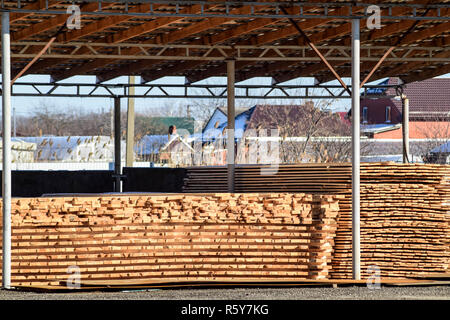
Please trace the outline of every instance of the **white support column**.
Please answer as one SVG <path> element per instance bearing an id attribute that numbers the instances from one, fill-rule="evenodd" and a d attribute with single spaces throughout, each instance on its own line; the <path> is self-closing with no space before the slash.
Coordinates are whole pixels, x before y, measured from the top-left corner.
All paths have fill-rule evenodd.
<path id="1" fill-rule="evenodd" d="M 402 99 L 402 124 L 403 152 L 403 163 L 409 163 L 409 99 L 407 99 L 403 94 Z"/>
<path id="2" fill-rule="evenodd" d="M 121 113 L 120 115 L 121 100 L 117 95 L 114 99 L 114 167 L 115 183 L 114 192 L 121 192 L 121 179 L 120 177 L 122 172 L 121 167 L 121 134 L 120 122 Z"/>
<path id="3" fill-rule="evenodd" d="M 134 98 L 128 97 L 127 121 L 126 142 L 126 167 L 133 167 L 134 157 L 134 131 L 135 126 L 134 125 L 135 121 L 134 104 Z M 135 84 L 135 76 L 129 76 L 129 84 Z M 130 86 L 129 89 L 129 95 L 135 95 L 135 88 Z"/>
<path id="4" fill-rule="evenodd" d="M 3 163 L 2 172 L 3 227 L 3 238 L 2 247 L 3 251 L 2 276 L 2 287 L 8 290 L 11 286 L 11 92 L 10 39 L 9 16 L 9 12 L 2 12 L 2 33 L 1 37 L 2 45 L 2 117 L 3 130 L 2 151 L 2 159 Z"/>
<path id="5" fill-rule="evenodd" d="M 353 19 L 352 22 L 352 112 L 351 110 L 352 116 L 352 251 L 353 273 L 353 279 L 357 280 L 361 280 L 360 269 L 360 89 L 359 91 L 360 83 L 360 19 Z"/>
<path id="6" fill-rule="evenodd" d="M 234 183 L 235 181 L 235 60 L 227 60 L 227 176 L 228 192 L 232 193 L 235 189 Z"/>

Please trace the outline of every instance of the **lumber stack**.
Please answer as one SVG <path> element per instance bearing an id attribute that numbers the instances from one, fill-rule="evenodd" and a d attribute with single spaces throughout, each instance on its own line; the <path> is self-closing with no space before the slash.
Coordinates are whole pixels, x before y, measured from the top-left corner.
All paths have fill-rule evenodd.
<path id="1" fill-rule="evenodd" d="M 55 285 L 68 280 L 74 270 L 78 270 L 82 281 L 153 280 L 166 281 L 260 279 L 329 279 L 338 211 L 338 202 L 343 196 L 274 193 L 270 194 L 250 194 L 177 194 L 34 198 L 14 198 L 12 204 L 12 286 Z"/>
<path id="2" fill-rule="evenodd" d="M 450 166 L 425 164 L 398 164 L 390 163 L 361 163 L 361 260 L 362 276 L 366 278 L 370 276 L 368 267 L 375 264 L 380 270 L 380 276 L 388 278 L 405 277 L 414 277 L 427 273 L 440 273 L 450 270 Z M 352 277 L 351 199 L 351 164 L 300 164 L 280 166 L 273 176 L 260 173 L 269 170 L 267 166 L 237 166 L 236 171 L 236 189 L 240 192 L 253 192 L 260 189 L 269 192 L 300 192 L 328 194 L 340 194 L 344 196 L 339 202 L 339 212 L 332 266 L 331 277 L 338 279 L 347 279 Z M 206 175 L 208 168 L 189 168 L 184 190 L 189 193 L 194 190 L 206 192 L 209 190 L 226 191 L 226 168 L 214 168 L 211 179 Z"/>
<path id="3" fill-rule="evenodd" d="M 415 164 L 408 165 L 389 163 L 382 164 L 362 164 L 361 169 L 361 265 L 362 277 L 367 278 L 374 275 L 374 268 L 370 271 L 369 266 L 376 266 L 380 272 L 380 276 L 386 278 L 406 277 L 411 278 L 426 274 L 437 274 L 449 271 L 450 255 L 450 166 Z M 340 203 L 340 211 L 333 258 L 331 277 L 338 279 L 348 279 L 352 277 L 352 257 L 351 250 L 352 246 L 351 225 L 351 196 L 349 193 Z"/>
<path id="4" fill-rule="evenodd" d="M 307 164 L 287 165 L 272 166 L 266 165 L 238 165 L 235 169 L 235 192 L 289 192 L 322 193 L 330 194 L 346 191 L 351 187 L 351 164 Z M 226 167 L 191 167 L 187 169 L 187 176 L 183 188 L 183 192 L 227 192 L 227 171 Z"/>
<path id="5" fill-rule="evenodd" d="M 139 194 L 115 196 L 107 195 L 83 197 L 15 198 L 12 204 L 12 285 L 57 285 L 71 276 L 70 267 L 75 266 L 79 268 L 82 281 L 131 281 L 145 279 L 151 281 L 202 281 L 206 280 L 235 281 L 253 279 L 269 280 L 330 279 L 351 279 L 351 217 L 350 166 L 346 164 L 338 165 L 306 165 L 279 167 L 274 184 L 269 184 L 273 176 L 267 175 L 268 167 L 248 166 L 241 170 L 240 193 L 191 193 L 175 194 Z M 390 163 L 378 163 L 361 165 L 361 257 L 362 277 L 367 278 L 374 274 L 368 271 L 370 266 L 376 266 L 382 278 L 414 278 L 423 274 L 430 275 L 448 272 L 450 260 L 450 167 L 439 165 L 406 165 Z M 217 180 L 211 190 L 222 190 L 226 176 L 210 173 Z M 202 180 L 190 185 L 201 186 L 207 192 L 210 180 L 207 175 L 200 175 Z M 209 173 L 195 167 L 195 175 Z M 284 184 L 291 180 L 287 194 Z"/>

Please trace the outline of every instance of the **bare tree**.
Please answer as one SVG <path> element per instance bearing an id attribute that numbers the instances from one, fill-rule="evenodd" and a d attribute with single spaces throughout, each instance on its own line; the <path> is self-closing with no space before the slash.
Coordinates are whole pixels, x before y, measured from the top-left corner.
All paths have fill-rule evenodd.
<path id="1" fill-rule="evenodd" d="M 308 161 L 320 162 L 343 161 L 347 161 L 351 154 L 351 141 L 348 139 L 342 139 L 339 137 L 346 137 L 350 136 L 350 127 L 343 122 L 338 115 L 330 111 L 330 107 L 334 101 L 320 101 L 315 103 L 308 101 L 301 106 L 276 106 L 265 108 L 260 108 L 258 115 L 253 117 L 253 122 L 258 124 L 258 129 L 277 129 L 281 138 L 279 147 L 280 159 L 281 163 L 292 163 Z"/>
<path id="2" fill-rule="evenodd" d="M 441 115 L 437 115 L 429 114 L 426 122 L 415 122 L 417 132 L 420 136 L 424 137 L 424 141 L 420 143 L 415 143 L 411 149 L 415 154 L 421 157 L 426 162 L 438 162 L 440 163 L 445 162 L 446 155 L 445 149 L 440 152 L 430 152 L 434 149 L 439 149 L 440 146 L 450 143 L 450 121 L 449 116 Z"/>

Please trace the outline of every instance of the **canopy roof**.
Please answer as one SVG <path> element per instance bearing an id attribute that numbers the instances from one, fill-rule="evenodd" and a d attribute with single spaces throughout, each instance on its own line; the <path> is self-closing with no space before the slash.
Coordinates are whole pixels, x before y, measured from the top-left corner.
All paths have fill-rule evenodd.
<path id="1" fill-rule="evenodd" d="M 155 1 L 80 1 L 23 0 L 3 2 L 3 9 L 10 10 L 12 62 L 13 75 L 18 73 L 44 46 L 54 36 L 55 41 L 39 60 L 25 74 L 49 74 L 55 82 L 76 75 L 96 75 L 100 83 L 123 75 L 140 75 L 145 83 L 166 76 L 186 76 L 189 82 L 195 82 L 209 77 L 226 75 L 226 59 L 236 59 L 236 82 L 259 76 L 271 76 L 279 83 L 298 77 L 315 77 L 320 82 L 334 80 L 333 75 L 308 46 L 306 40 L 287 18 L 292 17 L 342 77 L 350 76 L 351 42 L 351 22 L 348 18 L 361 17 L 361 72 L 364 77 L 391 46 L 396 47 L 370 80 L 399 75 L 405 83 L 450 73 L 449 33 L 450 29 L 450 1 L 409 0 L 385 1 L 293 1 Z M 366 25 L 367 6 L 378 3 L 382 10 L 381 29 L 369 30 Z M 81 29 L 68 30 L 66 23 L 69 14 L 63 14 L 73 2 L 81 7 Z M 282 6 L 288 14 L 283 14 Z"/>

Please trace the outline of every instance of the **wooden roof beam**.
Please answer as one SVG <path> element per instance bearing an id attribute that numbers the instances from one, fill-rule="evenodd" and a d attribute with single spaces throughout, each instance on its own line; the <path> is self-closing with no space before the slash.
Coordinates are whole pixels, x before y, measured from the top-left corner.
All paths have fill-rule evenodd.
<path id="1" fill-rule="evenodd" d="M 409 45 L 418 41 L 422 41 L 425 39 L 434 37 L 442 33 L 450 27 L 450 23 L 446 22 L 447 23 L 442 23 L 434 27 L 425 29 L 423 30 L 417 31 L 405 37 L 399 45 L 399 47 L 406 45 Z M 389 73 L 390 76 L 395 76 L 408 70 L 402 65 L 391 68 L 386 69 Z M 386 72 L 384 67 L 380 71 L 375 73 L 370 81 L 373 81 L 387 76 L 385 72 Z M 370 64 L 362 64 L 361 67 L 361 74 L 367 73 L 370 69 Z M 420 62 L 411 62 L 406 65 L 413 66 L 418 66 L 422 64 L 428 64 L 425 62 L 418 61 Z M 436 57 L 448 57 L 448 51 L 445 51 L 436 55 Z M 327 82 L 333 79 L 329 76 L 318 79 L 322 82 Z M 348 70 L 344 73 L 346 77 L 350 74 Z"/>
<path id="2" fill-rule="evenodd" d="M 67 35 L 64 39 L 68 41 L 72 41 L 82 36 L 85 36 L 93 32 L 97 32 L 96 28 L 101 28 L 105 29 L 119 23 L 119 20 L 115 19 L 118 17 L 110 17 L 114 19 L 107 18 L 99 21 L 99 22 L 90 24 L 86 27 L 89 27 L 86 31 L 84 27 L 82 33 L 75 33 L 74 36 L 70 35 L 69 38 Z M 164 19 L 165 23 L 160 22 L 151 24 L 152 29 L 149 29 L 150 25 L 146 24 L 148 28 L 146 32 L 150 32 L 155 30 L 166 26 L 171 23 L 173 23 L 175 18 L 168 18 Z M 34 67 L 30 69 L 28 73 L 39 72 L 39 71 L 48 67 L 48 64 L 43 61 L 37 63 Z M 116 36 L 115 42 L 121 42 L 126 40 L 129 38 L 126 36 Z M 83 47 L 77 53 L 81 54 L 89 52 L 89 48 Z M 67 59 L 52 59 L 56 64 L 62 62 L 67 61 Z M 125 16 L 127 21 L 133 17 L 130 16 Z M 121 22 L 126 21 L 121 17 L 119 17 Z M 144 8 L 140 8 L 145 11 L 145 6 Z M 122 33 L 118 33 L 119 35 Z"/>
<path id="3" fill-rule="evenodd" d="M 215 45 L 236 37 L 249 33 L 281 20 L 283 19 L 266 19 L 262 18 L 260 19 L 256 19 L 247 23 L 212 36 L 206 36 L 199 40 L 193 42 L 193 44 L 206 44 Z M 106 81 L 122 74 L 128 73 L 133 74 L 138 73 L 153 66 L 161 64 L 165 60 L 152 60 L 154 61 L 136 62 L 124 66 L 118 69 L 101 74 L 98 77 L 100 82 Z M 171 68 L 172 74 L 175 73 L 184 71 L 183 67 L 193 68 L 199 65 L 205 64 L 206 61 L 199 61 L 195 63 L 189 60 L 188 62 L 179 64 L 179 69 Z M 148 73 L 142 75 L 143 77 L 143 81 L 147 82 L 155 80 L 155 76 L 160 73 L 153 74 L 150 70 Z M 183 54 L 183 49 L 172 49 L 173 55 Z M 293 30 L 288 30 L 289 34 L 291 34 Z M 278 37 L 280 33 L 278 32 Z"/>
<path id="4" fill-rule="evenodd" d="M 276 31 L 262 35 L 256 38 L 252 43 L 259 45 L 276 41 L 286 37 L 299 34 L 295 27 L 291 26 L 292 27 L 284 28 L 282 32 Z M 340 26 L 336 28 L 332 28 L 323 32 L 311 36 L 310 39 L 315 43 L 351 32 L 351 22 Z M 223 67 L 220 66 L 210 71 L 206 77 L 202 77 L 202 75 L 190 75 L 187 77 L 194 82 L 199 81 L 208 77 L 223 74 Z M 327 23 L 331 21 L 335 21 L 335 19 L 330 19 L 326 20 L 322 19 L 310 19 L 303 22 L 299 23 L 300 28 L 306 30 L 318 26 L 317 21 L 322 21 L 323 23 Z M 393 13 L 398 15 L 406 12 L 406 9 L 397 7 Z M 336 15 L 346 14 L 347 8 L 334 10 Z M 241 68 L 255 63 L 251 61 L 241 65 Z M 361 6 L 354 9 L 354 12 L 365 10 Z M 304 39 L 300 39 L 301 43 L 297 45 L 304 45 L 305 43 Z M 383 1 L 374 1 L 374 3 L 381 2 Z M 292 62 L 290 64 L 296 64 L 298 63 Z"/>
<path id="5" fill-rule="evenodd" d="M 181 19 L 177 17 L 165 17 L 146 22 L 142 24 L 137 26 L 131 27 L 125 30 L 115 33 L 107 38 L 107 42 L 114 43 L 118 43 L 123 42 L 153 31 L 159 29 L 166 27 L 175 22 L 184 20 L 185 18 Z M 198 13 L 201 9 L 201 5 L 194 5 L 179 11 L 186 13 L 192 13 L 190 14 Z M 213 8 L 217 6 L 213 6 Z"/>
<path id="6" fill-rule="evenodd" d="M 62 61 L 64 61 L 67 59 L 40 59 L 39 61 L 34 64 L 29 68 L 25 74 L 25 75 L 28 74 L 37 73 L 42 70 L 53 65 Z M 34 46 L 32 47 L 25 52 L 27 53 L 37 53 L 41 50 L 38 46 Z M 53 21 L 53 19 L 57 19 L 54 21 L 56 21 L 60 22 L 61 18 L 56 17 L 51 19 L 47 22 L 41 23 L 36 24 L 38 25 L 45 24 L 46 27 L 50 21 Z M 113 3 L 107 3 L 102 6 L 103 9 L 111 7 L 115 4 Z M 66 17 L 65 20 L 59 25 L 63 25 L 66 21 L 67 17 L 64 15 L 59 15 L 62 17 Z M 61 36 L 64 36 L 64 34 L 58 36 L 57 41 L 61 41 Z M 18 72 L 17 70 L 13 70 L 13 73 Z M 87 49 L 86 48 L 82 48 L 82 51 Z M 98 5 L 96 8 L 98 9 Z"/>
<path id="7" fill-rule="evenodd" d="M 410 28 L 414 22 L 408 21 L 404 21 L 399 23 L 395 23 L 381 29 L 375 30 L 366 39 L 374 40 L 400 32 L 404 31 Z M 442 33 L 443 27 L 430 28 L 433 30 L 425 33 L 420 33 L 420 36 L 415 33 L 415 37 L 409 36 L 404 38 L 400 45 L 405 45 L 411 42 L 416 41 L 418 37 L 422 38 L 430 34 L 437 34 Z M 265 69 L 253 71 L 255 72 L 246 73 L 247 77 L 241 77 L 242 81 L 250 78 L 246 78 L 251 77 L 264 76 L 268 71 L 266 67 Z M 316 34 L 310 38 L 314 38 L 314 42 L 319 41 L 319 42 L 331 38 L 325 34 Z M 275 78 L 280 82 L 288 81 L 291 74 L 288 72 Z M 362 70 L 361 71 L 369 69 L 369 70 L 377 63 L 368 63 L 361 66 Z M 342 31 L 348 30 L 352 27 L 350 23 L 342 26 Z M 287 68 L 291 65 L 298 65 L 298 62 L 285 63 L 283 67 Z M 334 78 L 331 74 L 325 78 L 325 82 L 333 80 Z M 346 63 L 333 63 L 336 65 L 342 65 Z M 348 40 L 345 40 L 343 44 L 347 44 Z M 308 74 L 302 73 L 302 75 L 308 76 Z M 426 23 L 424 22 L 419 22 L 419 24 Z M 275 68 L 267 67 L 270 69 L 274 69 Z M 269 70 L 273 72 L 277 70 Z M 325 67 L 324 69 L 319 71 L 324 71 Z"/>
<path id="8" fill-rule="evenodd" d="M 262 27 L 263 22 L 257 21 L 253 21 L 254 25 L 250 25 L 251 21 L 248 25 L 243 25 L 237 33 L 236 30 L 230 29 L 228 34 L 227 32 L 222 33 L 216 36 L 210 37 L 209 44 L 216 44 L 225 41 L 227 37 L 232 38 L 258 29 Z M 277 40 L 281 37 L 287 37 L 292 35 L 297 32 L 294 27 L 283 28 L 283 31 L 274 31 L 258 37 L 256 39 L 256 44 L 261 45 L 272 42 Z M 322 19 L 314 19 L 305 21 L 304 28 L 309 29 L 319 25 L 327 22 Z M 143 80 L 147 82 L 155 80 L 157 74 L 155 74 L 151 71 L 147 71 L 149 72 L 143 74 Z M 200 62 L 195 65 L 191 63 L 187 63 L 184 65 L 180 65 L 176 72 L 181 72 L 186 70 L 189 68 L 182 68 L 185 66 L 192 68 L 198 65 L 204 64 L 206 62 Z M 250 61 L 243 63 L 239 63 L 236 65 L 242 67 L 249 64 L 254 64 Z M 223 66 L 218 67 L 220 71 L 224 71 Z M 265 20 L 263 19 L 257 19 L 260 20 Z"/>
<path id="9" fill-rule="evenodd" d="M 46 9 L 46 0 L 39 0 L 35 2 L 28 4 L 21 8 L 24 10 L 41 10 Z M 11 24 L 22 19 L 32 16 L 35 13 L 19 12 L 14 12 L 10 14 L 10 22 Z M 54 1 L 48 0 L 48 8 L 51 8 L 63 2 L 64 1 Z"/>
<path id="10" fill-rule="evenodd" d="M 158 40 L 146 43 L 164 44 L 168 44 L 182 39 L 188 36 L 192 36 L 193 34 L 205 31 L 213 27 L 221 25 L 225 22 L 234 19 L 228 18 L 211 18 L 206 21 L 202 21 L 193 25 L 176 32 L 173 32 L 168 35 L 161 36 Z M 115 59 L 103 59 L 101 60 L 97 60 L 83 64 L 74 70 L 70 70 L 66 73 L 52 75 L 54 81 L 59 81 L 65 78 L 78 74 L 83 74 L 98 68 L 104 67 L 119 60 Z M 140 52 L 139 48 L 134 47 L 122 51 L 123 54 L 130 55 L 136 54 Z M 250 10 L 250 8 L 238 8 L 230 11 L 231 14 L 236 13 L 243 13 Z M 184 19 L 183 17 L 180 21 Z"/>
<path id="11" fill-rule="evenodd" d="M 384 78 L 391 77 L 399 77 L 406 83 L 425 80 L 431 78 L 441 75 L 445 74 L 450 73 L 450 64 L 424 63 L 411 62 L 398 66 L 393 69 L 388 65 L 384 66 L 382 70 L 377 71 L 373 76 L 371 81 L 379 80 Z M 340 71 L 346 76 L 350 76 L 351 71 L 348 67 Z M 322 84 L 334 79 L 326 78 L 320 78 Z M 446 57 L 450 57 L 450 54 L 446 53 Z M 396 73 L 395 70 L 402 70 Z M 435 68 L 430 68 L 431 65 Z M 425 68 L 428 70 L 421 70 Z"/>
<path id="12" fill-rule="evenodd" d="M 74 69 L 67 70 L 66 72 L 62 72 L 57 74 L 53 74 L 52 77 L 53 81 L 59 81 L 66 78 L 80 74 L 84 74 L 90 72 L 88 71 L 94 70 L 98 68 L 104 67 L 118 60 L 116 59 L 104 59 L 100 60 L 94 60 L 83 64 Z M 168 24 L 154 24 L 152 30 L 147 30 L 147 32 L 155 31 L 156 30 L 165 27 L 170 24 L 175 22 L 184 20 L 184 18 L 170 18 L 165 22 Z M 139 53 L 140 49 L 135 47 L 125 50 L 124 54 L 135 54 Z M 123 37 L 123 41 L 116 39 L 117 42 L 125 41 L 127 37 Z"/>
<path id="13" fill-rule="evenodd" d="M 162 66 L 160 70 L 152 70 L 151 73 L 146 73 L 140 74 L 143 78 L 143 82 L 150 82 L 165 76 L 170 76 L 179 73 L 184 70 L 194 68 L 198 66 L 200 64 L 204 63 L 204 61 L 197 61 L 193 60 L 195 61 L 187 61 L 179 63 L 177 63 L 171 67 L 166 68 L 165 66 Z"/>
<path id="14" fill-rule="evenodd" d="M 75 30 L 57 37 L 59 42 L 68 42 L 73 41 L 90 34 L 104 30 L 115 25 L 129 20 L 133 18 L 132 16 L 121 16 L 117 17 L 110 17 L 91 23 L 79 30 Z M 164 27 L 173 22 L 179 20 L 179 18 L 175 18 L 166 18 L 158 19 L 158 24 L 153 21 L 139 26 L 141 31 L 143 27 L 148 32 Z M 119 32 L 114 34 L 114 39 L 108 39 L 108 42 L 113 42 L 115 43 L 124 41 L 129 39 L 133 31 L 136 30 L 136 27 L 128 28 L 125 33 Z M 38 72 L 43 69 L 47 68 L 50 64 L 40 61 L 34 65 L 29 69 L 28 73 Z M 144 5 L 140 5 L 134 8 L 130 9 L 130 12 L 144 12 L 150 10 L 150 4 L 146 4 Z M 56 64 L 67 60 L 65 59 L 51 59 Z M 90 50 L 84 47 L 77 53 L 83 54 Z M 182 12 L 186 11 L 188 13 L 193 12 L 191 8 L 187 10 L 183 9 Z M 113 5 L 110 3 L 103 6 L 104 9 Z M 162 5 L 155 5 L 154 9 L 164 6 Z M 200 6 L 193 6 L 199 10 Z M 138 35 L 135 31 L 133 35 Z"/>
<path id="15" fill-rule="evenodd" d="M 312 42 L 316 43 L 330 39 L 337 36 L 343 35 L 347 33 L 351 32 L 351 23 L 347 23 L 336 28 L 331 29 L 321 33 L 310 36 Z M 399 29 L 404 30 L 409 28 L 414 22 L 407 21 L 403 23 L 392 24 L 382 29 L 376 30 L 372 33 L 372 39 L 378 38 L 392 34 L 399 31 Z M 398 15 L 404 14 L 408 9 L 402 8 L 396 8 L 393 14 Z M 268 72 L 263 69 L 258 71 L 251 73 L 247 73 L 249 77 L 253 73 L 256 76 L 260 76 Z M 291 62 L 283 65 L 286 67 L 293 65 L 297 65 L 299 62 Z M 199 77 L 195 77 L 189 76 L 194 82 L 201 80 Z M 286 75 L 279 78 L 287 82 Z M 243 66 L 247 66 L 253 63 L 251 61 Z M 248 79 L 248 78 L 241 77 L 242 81 Z M 421 2 L 428 3 L 429 1 L 425 0 Z M 299 25 L 303 30 L 302 24 Z M 222 71 L 219 67 L 218 71 Z M 301 39 L 303 42 L 304 45 L 304 39 Z"/>
<path id="16" fill-rule="evenodd" d="M 106 29 L 127 21 L 133 18 L 133 16 L 127 15 L 121 16 L 112 16 L 96 21 L 90 23 L 86 25 L 81 29 L 77 30 L 72 30 L 69 32 L 63 34 L 58 37 L 58 42 L 67 42 L 74 41 L 83 37 L 89 35 L 93 33 L 100 32 Z M 141 4 L 129 9 L 129 13 L 144 13 L 150 10 L 150 4 Z M 154 8 L 157 9 L 157 7 Z"/>
<path id="17" fill-rule="evenodd" d="M 430 63 L 419 61 L 415 62 L 405 63 L 399 66 L 394 68 L 390 68 L 389 72 L 394 75 L 401 74 L 407 72 L 411 70 L 418 69 L 425 66 L 429 65 Z M 436 54 L 435 57 L 441 58 L 446 58 L 450 57 L 450 51 L 443 51 L 443 52 Z M 379 79 L 383 76 L 379 75 L 378 77 Z"/>
<path id="18" fill-rule="evenodd" d="M 440 64 L 435 66 L 435 68 L 410 74 L 400 78 L 406 83 L 407 83 L 429 79 L 440 75 L 450 73 L 450 63 L 444 65 Z"/>
<path id="19" fill-rule="evenodd" d="M 291 26 L 283 29 L 282 31 L 273 31 L 257 37 L 251 40 L 251 44 L 262 45 L 274 42 L 293 35 L 298 35 L 298 32 L 295 27 Z M 315 43 L 329 39 L 338 36 L 343 35 L 351 31 L 351 24 L 345 24 L 338 27 L 327 30 L 310 36 L 310 39 Z M 206 72 L 198 73 L 192 73 L 188 75 L 188 79 L 193 82 L 196 82 L 209 77 L 224 74 L 226 68 L 221 65 L 211 69 Z M 309 19 L 298 24 L 304 30 L 314 29 L 313 28 L 337 20 L 335 19 Z M 247 62 L 236 63 L 236 71 L 255 63 L 252 61 L 245 61 Z M 335 15 L 346 14 L 347 8 L 342 8 L 335 11 Z M 295 45 L 305 45 L 306 43 L 303 39 L 299 39 Z M 241 44 L 250 44 L 248 43 L 238 43 Z M 363 8 L 359 8 L 359 10 L 363 10 Z"/>
<path id="20" fill-rule="evenodd" d="M 65 24 L 67 20 L 67 15 L 58 14 L 54 17 L 46 20 L 42 22 L 31 25 L 30 27 L 18 32 L 12 33 L 11 41 L 18 41 L 28 39 L 28 38 L 41 33 L 61 26 Z M 87 11 L 94 11 L 98 10 L 98 3 L 88 3 L 81 8 Z M 110 7 L 114 5 L 114 3 L 108 3 L 103 6 L 103 8 Z"/>
<path id="21" fill-rule="evenodd" d="M 394 64 L 388 64 L 376 72 L 372 77 L 370 81 L 372 82 L 383 78 L 390 77 L 395 77 L 408 78 L 410 74 L 414 73 L 416 70 L 420 70 L 437 64 L 437 62 L 431 62 L 415 61 L 407 63 L 400 64 L 396 63 L 394 68 L 392 65 Z M 450 51 L 445 51 L 435 55 L 436 58 L 450 58 Z M 325 83 L 334 79 L 327 75 L 326 77 L 321 77 L 318 79 L 321 83 Z M 346 69 L 341 70 L 342 74 L 347 77 L 351 76 L 351 71 L 349 67 L 344 68 Z M 364 70 L 360 70 L 366 74 L 369 70 L 370 66 L 364 66 Z M 439 75 L 446 74 L 443 72 Z M 425 74 L 428 71 L 424 71 Z"/>
<path id="22" fill-rule="evenodd" d="M 37 74 L 41 71 L 54 66 L 57 62 L 54 60 L 60 60 L 58 59 L 41 59 L 41 60 L 37 62 L 30 67 L 25 74 Z M 13 69 L 12 72 L 12 77 L 14 78 L 19 71 L 20 73 L 20 69 Z"/>
<path id="23" fill-rule="evenodd" d="M 256 19 L 248 23 L 238 26 L 212 36 L 206 36 L 195 42 L 199 44 L 204 44 L 215 45 L 236 37 L 249 33 L 276 22 L 281 19 Z M 101 81 L 106 81 L 126 72 L 141 72 L 143 70 L 161 63 L 161 61 L 158 60 L 150 62 L 138 62 L 127 65 L 115 71 L 99 76 L 100 79 L 107 79 Z M 167 73 L 166 76 L 178 73 L 188 69 L 191 69 L 206 63 L 206 61 L 188 61 L 186 62 L 177 64 L 176 68 L 165 69 Z M 149 72 L 140 73 L 144 82 L 154 81 L 159 76 L 160 72 L 149 71 Z M 177 49 L 173 49 L 175 54 L 179 53 L 183 50 Z"/>
<path id="24" fill-rule="evenodd" d="M 420 70 L 429 66 L 437 64 L 436 62 L 430 62 L 416 61 L 414 62 L 404 63 L 393 68 L 388 65 L 384 69 L 379 71 L 375 73 L 372 79 L 375 80 L 381 79 L 389 76 L 392 77 L 400 77 L 403 79 L 407 79 L 410 74 L 414 74 L 416 70 Z M 435 55 L 436 58 L 450 58 L 450 51 L 444 51 Z M 444 72 L 440 74 L 446 74 Z M 425 71 L 424 74 L 428 71 Z"/>
<path id="25" fill-rule="evenodd" d="M 433 27 L 427 28 L 426 29 L 414 32 L 406 36 L 402 41 L 401 45 L 410 44 L 411 44 L 418 41 L 422 41 L 426 39 L 430 39 L 431 41 L 431 38 L 449 31 L 450 29 L 450 22 L 445 22 L 437 25 Z"/>
<path id="26" fill-rule="evenodd" d="M 396 23 L 392 23 L 388 25 L 384 26 L 380 29 L 375 29 L 368 34 L 361 37 L 361 41 L 368 41 L 377 39 L 399 33 L 403 32 L 408 29 L 417 22 L 417 26 L 419 26 L 430 22 L 429 20 L 425 20 L 414 22 L 416 21 L 412 21 L 407 20 Z M 450 9 L 441 9 L 441 15 L 445 16 L 450 14 Z M 431 13 L 429 13 L 424 16 L 431 16 Z M 395 41 L 398 39 L 394 39 L 394 43 Z M 415 33 L 413 32 L 411 35 Z"/>
<path id="27" fill-rule="evenodd" d="M 318 43 L 321 41 L 327 40 L 334 37 L 345 34 L 349 32 L 347 25 L 343 25 L 338 27 L 331 30 L 327 30 L 320 33 L 315 34 L 310 37 L 313 42 Z M 188 77 L 192 82 L 196 82 L 209 77 L 213 76 L 217 76 L 223 74 L 227 69 L 223 66 L 218 66 L 218 67 L 210 69 L 206 72 L 188 75 Z M 238 61 L 236 64 L 236 70 L 240 70 L 245 67 L 255 64 L 253 61 Z M 315 27 L 310 25 L 308 28 L 303 27 L 301 22 L 300 27 L 304 30 Z M 298 43 L 299 47 L 300 46 L 305 44 L 302 38 Z M 324 19 L 316 19 L 321 20 L 316 22 L 322 24 Z M 246 80 L 242 77 L 240 81 Z M 289 65 L 287 63 L 283 63 L 283 65 Z M 290 62 L 291 65 L 296 63 Z M 264 69 L 260 71 L 264 73 Z M 262 74 L 260 73 L 254 73 L 257 74 Z"/>

